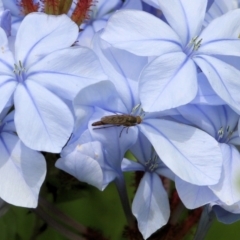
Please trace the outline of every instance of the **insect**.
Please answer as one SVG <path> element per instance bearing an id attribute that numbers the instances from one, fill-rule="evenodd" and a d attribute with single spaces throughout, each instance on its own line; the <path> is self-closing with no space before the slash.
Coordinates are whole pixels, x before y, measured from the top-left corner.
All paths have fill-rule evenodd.
<path id="1" fill-rule="evenodd" d="M 96 122 L 92 123 L 92 126 L 112 125 L 115 126 L 124 126 L 124 127 L 120 133 L 120 137 L 124 128 L 128 128 L 132 126 L 136 126 L 136 125 L 141 123 L 142 121 L 141 117 L 139 116 L 134 116 L 126 114 L 122 114 L 124 115 L 112 115 L 106 116 L 101 118 L 101 120 Z"/>

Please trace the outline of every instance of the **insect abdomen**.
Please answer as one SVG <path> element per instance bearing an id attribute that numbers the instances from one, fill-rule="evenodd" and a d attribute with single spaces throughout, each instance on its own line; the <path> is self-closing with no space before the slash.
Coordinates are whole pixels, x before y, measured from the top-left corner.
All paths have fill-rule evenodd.
<path id="1" fill-rule="evenodd" d="M 92 123 L 92 126 L 98 126 L 103 125 L 105 124 L 101 121 L 97 121 L 97 122 Z"/>

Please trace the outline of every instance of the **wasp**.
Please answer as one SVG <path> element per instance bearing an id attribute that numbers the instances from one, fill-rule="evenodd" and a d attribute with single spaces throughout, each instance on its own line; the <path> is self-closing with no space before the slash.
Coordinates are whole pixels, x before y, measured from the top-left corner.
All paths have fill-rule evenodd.
<path id="1" fill-rule="evenodd" d="M 112 115 L 106 116 L 101 118 L 101 120 L 96 122 L 92 123 L 92 126 L 112 125 L 115 126 L 124 126 L 124 127 L 120 133 L 120 137 L 124 128 L 128 128 L 132 126 L 136 126 L 136 125 L 141 123 L 142 121 L 141 117 L 139 116 L 134 116 L 126 114 L 122 114 L 124 115 Z"/>

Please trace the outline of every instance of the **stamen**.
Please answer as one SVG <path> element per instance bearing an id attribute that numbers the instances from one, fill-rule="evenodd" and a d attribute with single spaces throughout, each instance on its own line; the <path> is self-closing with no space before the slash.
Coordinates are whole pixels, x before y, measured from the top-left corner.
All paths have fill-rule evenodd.
<path id="1" fill-rule="evenodd" d="M 201 45 L 202 39 L 201 39 L 196 43 L 194 45 L 194 50 L 197 51 Z"/>
<path id="2" fill-rule="evenodd" d="M 22 72 L 26 72 L 26 70 L 23 66 L 20 60 L 19 61 L 19 65 L 15 64 L 14 63 L 14 67 L 13 72 L 18 75 L 21 75 Z"/>
<path id="3" fill-rule="evenodd" d="M 230 139 L 233 133 L 233 130 L 231 130 L 228 134 L 227 138 Z"/>
<path id="4" fill-rule="evenodd" d="M 198 37 L 197 36 L 193 38 L 192 38 L 189 44 L 191 45 L 195 43 Z"/>
<path id="5" fill-rule="evenodd" d="M 23 68 L 22 65 L 21 61 L 19 59 L 19 64 L 20 68 Z"/>
<path id="6" fill-rule="evenodd" d="M 26 15 L 32 12 L 38 12 L 39 7 L 39 3 L 34 3 L 34 1 L 32 0 L 20 0 L 19 2 L 18 0 L 18 5 L 19 5 L 24 16 L 25 15 Z"/>
<path id="7" fill-rule="evenodd" d="M 218 131 L 219 138 L 218 139 L 218 140 L 222 138 L 224 135 L 224 128 L 222 126 Z"/>
<path id="8" fill-rule="evenodd" d="M 140 104 L 136 104 L 138 105 L 134 106 L 131 113 L 133 113 L 138 109 L 140 109 L 138 108 L 142 105 Z"/>
<path id="9" fill-rule="evenodd" d="M 193 38 L 192 39 L 189 43 L 190 46 L 193 45 L 193 50 L 197 51 L 200 47 L 201 45 L 202 39 L 199 39 L 198 41 L 198 36 Z"/>
<path id="10" fill-rule="evenodd" d="M 145 115 L 145 113 L 143 109 L 141 108 L 141 104 L 136 104 L 138 105 L 134 106 L 131 112 L 131 115 L 139 115 L 142 119 Z"/>
<path id="11" fill-rule="evenodd" d="M 72 14 L 71 19 L 79 26 L 83 23 L 85 19 L 89 19 L 90 18 L 89 15 L 90 8 L 93 4 L 93 0 L 78 0 L 76 4 L 76 6 Z"/>
<path id="12" fill-rule="evenodd" d="M 152 172 L 156 170 L 156 169 L 159 165 L 158 160 L 157 162 L 158 158 L 158 157 L 156 153 L 155 154 L 155 150 L 153 150 L 154 152 L 152 155 L 154 154 L 154 156 L 147 161 L 146 160 L 145 165 L 148 171 Z"/>
<path id="13" fill-rule="evenodd" d="M 228 132 L 230 127 L 231 126 L 227 126 L 226 131 Z"/>

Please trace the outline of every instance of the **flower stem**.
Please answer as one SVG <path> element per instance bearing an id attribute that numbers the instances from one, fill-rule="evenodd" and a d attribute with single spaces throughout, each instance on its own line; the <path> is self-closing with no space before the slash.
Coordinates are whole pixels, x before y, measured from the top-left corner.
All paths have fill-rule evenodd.
<path id="1" fill-rule="evenodd" d="M 205 239 L 205 237 L 214 220 L 215 220 L 215 216 L 213 211 L 208 209 L 210 208 L 208 207 L 210 206 L 206 205 L 203 210 L 198 226 L 196 233 L 195 232 L 194 240 L 201 240 Z"/>
<path id="2" fill-rule="evenodd" d="M 130 228 L 134 228 L 135 224 L 134 225 L 135 220 L 133 215 L 131 209 L 129 202 L 128 195 L 127 193 L 125 181 L 123 176 L 120 176 L 116 178 L 114 182 L 116 185 L 120 198 L 123 209 L 128 223 Z"/>

